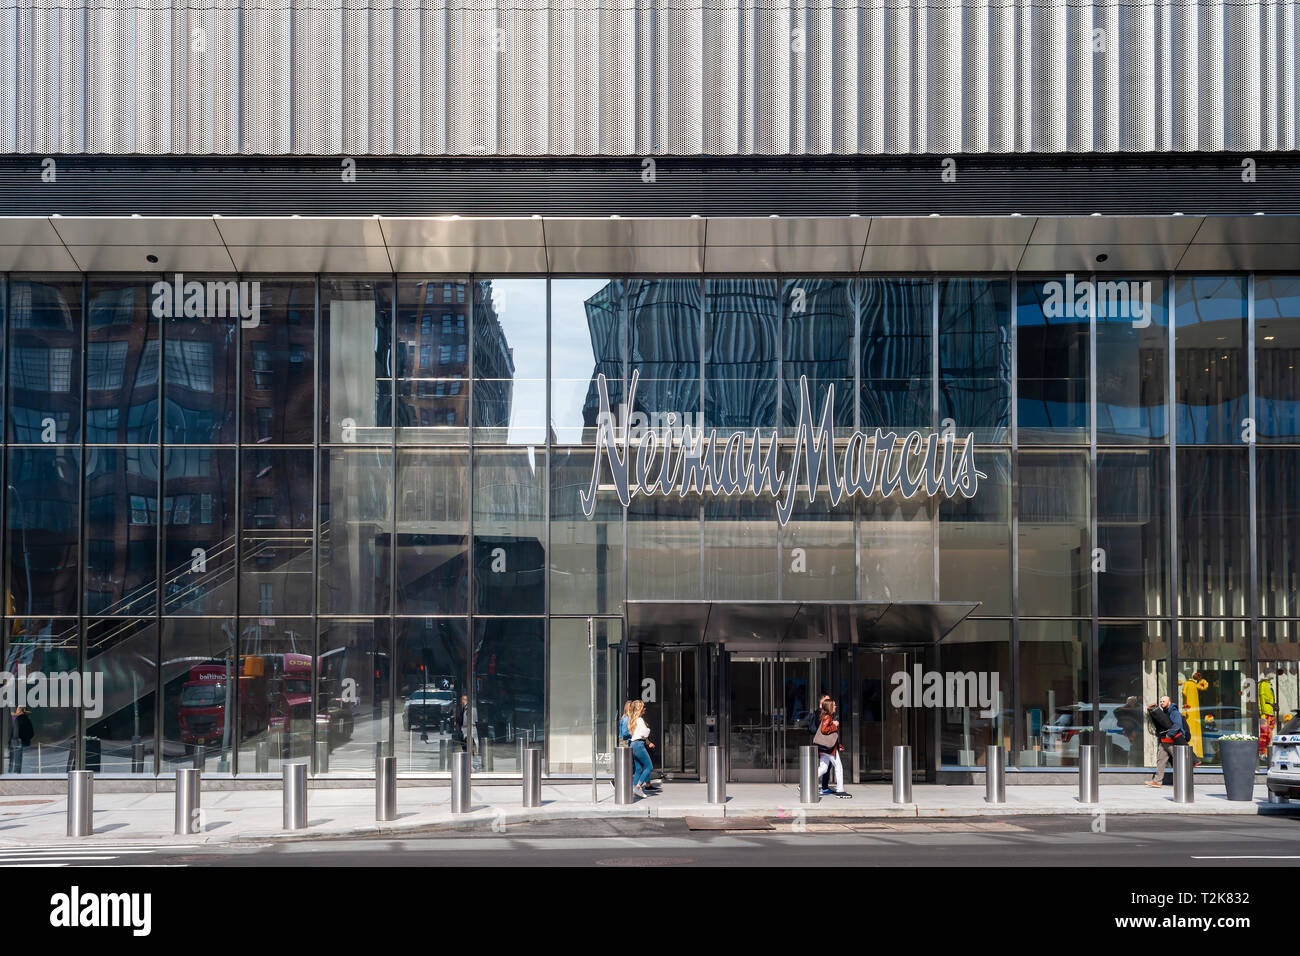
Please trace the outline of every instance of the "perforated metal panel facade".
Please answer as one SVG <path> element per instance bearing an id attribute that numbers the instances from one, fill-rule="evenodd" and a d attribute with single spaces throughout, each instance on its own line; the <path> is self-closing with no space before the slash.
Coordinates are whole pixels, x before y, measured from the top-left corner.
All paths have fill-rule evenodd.
<path id="1" fill-rule="evenodd" d="M 1300 0 L 966 0 L 0 0 L 0 151 L 12 153 L 430 155 L 623 155 L 1294 150 L 1299 136 L 1297 55 Z"/>

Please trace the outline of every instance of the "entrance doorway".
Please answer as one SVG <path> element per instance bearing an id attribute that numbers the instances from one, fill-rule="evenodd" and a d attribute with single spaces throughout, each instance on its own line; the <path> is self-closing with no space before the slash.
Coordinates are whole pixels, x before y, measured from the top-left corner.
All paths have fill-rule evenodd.
<path id="1" fill-rule="evenodd" d="M 727 750 L 730 762 L 730 778 L 738 782 L 797 782 L 799 769 L 799 747 L 811 743 L 805 719 L 830 684 L 826 656 L 818 653 L 763 653 L 732 652 L 728 655 L 727 676 Z"/>
<path id="2" fill-rule="evenodd" d="M 701 743 L 699 703 L 701 696 L 700 648 L 693 646 L 665 646 L 643 645 L 640 652 L 639 696 L 648 706 L 646 716 L 656 748 L 653 758 L 656 768 L 667 779 L 698 779 Z"/>
<path id="3" fill-rule="evenodd" d="M 855 687 L 859 708 L 858 733 L 853 745 L 856 749 L 857 779 L 861 782 L 886 780 L 891 778 L 893 746 L 911 745 L 914 773 L 921 773 L 929 764 L 928 746 L 932 735 L 927 732 L 926 720 L 933 718 L 934 712 L 910 705 L 896 706 L 891 699 L 895 686 L 894 675 L 901 672 L 912 673 L 915 664 L 924 664 L 924 653 L 916 649 L 889 649 L 859 648 L 854 655 Z"/>

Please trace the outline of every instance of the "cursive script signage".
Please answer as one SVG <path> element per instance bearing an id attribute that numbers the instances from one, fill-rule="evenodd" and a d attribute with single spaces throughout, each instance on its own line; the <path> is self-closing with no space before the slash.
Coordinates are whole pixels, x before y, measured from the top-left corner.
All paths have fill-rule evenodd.
<path id="1" fill-rule="evenodd" d="M 831 416 L 834 405 L 834 384 L 828 385 L 820 421 L 814 422 L 807 377 L 800 376 L 798 418 L 788 472 L 779 465 L 781 449 L 777 429 L 766 438 L 758 427 L 748 434 L 736 431 L 719 440 L 716 431 L 690 428 L 645 431 L 634 447 L 631 428 L 616 429 L 604 374 L 596 378 L 599 404 L 595 454 L 590 485 L 578 494 L 585 517 L 592 517 L 604 458 L 621 504 L 626 507 L 633 495 L 766 495 L 774 499 L 779 523 L 784 527 L 792 513 L 800 480 L 805 486 L 809 504 L 814 503 L 823 479 L 833 507 L 846 495 L 917 496 L 974 497 L 980 478 L 988 478 L 975 465 L 973 432 L 960 442 L 951 436 L 875 428 L 871 432 L 853 431 L 838 450 Z M 634 408 L 639 374 L 633 371 L 626 408 Z"/>

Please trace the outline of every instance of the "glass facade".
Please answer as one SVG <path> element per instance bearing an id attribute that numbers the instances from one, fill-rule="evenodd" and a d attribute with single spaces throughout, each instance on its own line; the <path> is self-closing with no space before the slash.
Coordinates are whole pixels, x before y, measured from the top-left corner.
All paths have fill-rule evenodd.
<path id="1" fill-rule="evenodd" d="M 1181 703 L 1205 767 L 1216 765 L 1218 736 L 1259 731 L 1300 708 L 1300 495 L 1300 277 L 1259 275 L 754 277 L 210 276 L 172 294 L 169 276 L 10 276 L 2 278 L 3 655 L 10 675 L 78 671 L 103 684 L 98 707 L 35 706 L 31 742 L 15 749 L 15 721 L 3 722 L 4 773 L 64 773 L 70 766 L 140 776 L 200 765 L 212 773 L 277 773 L 282 760 L 311 759 L 315 773 L 370 775 L 376 754 L 396 754 L 402 773 L 446 773 L 451 750 L 469 750 L 475 774 L 517 773 L 520 745 L 543 745 L 550 775 L 608 771 L 613 722 L 627 685 L 628 601 L 973 602 L 976 610 L 937 645 L 927 667 L 997 674 L 1001 698 L 990 712 L 942 709 L 931 756 L 939 769 L 982 766 L 989 743 L 1019 769 L 1072 768 L 1081 742 L 1101 743 L 1104 767 L 1139 769 L 1155 761 L 1142 709 L 1166 692 Z M 817 419 L 829 398 L 842 454 L 854 429 L 972 442 L 981 477 L 974 497 L 852 495 L 832 503 L 823 471 L 811 503 L 802 484 L 787 523 L 766 495 L 656 494 L 621 503 L 602 456 L 599 374 L 604 377 L 616 437 L 630 436 L 631 467 L 651 436 L 715 430 L 719 450 L 733 434 L 776 436 L 780 468 L 790 467 L 803 379 Z M 856 664 L 864 761 L 889 681 L 885 662 Z M 259 282 L 256 319 L 213 306 L 212 294 L 242 296 Z M 602 457 L 590 515 L 579 504 Z"/>

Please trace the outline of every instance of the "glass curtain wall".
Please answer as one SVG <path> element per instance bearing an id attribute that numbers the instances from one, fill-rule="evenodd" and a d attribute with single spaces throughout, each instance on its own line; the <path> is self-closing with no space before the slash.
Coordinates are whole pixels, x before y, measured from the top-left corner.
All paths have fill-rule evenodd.
<path id="1" fill-rule="evenodd" d="M 615 699 L 621 691 L 625 599 L 954 600 L 980 604 L 935 655 L 940 668 L 997 671 L 1003 698 L 995 713 L 941 715 L 940 765 L 978 766 L 990 741 L 1023 769 L 1073 766 L 1079 743 L 1101 743 L 1107 767 L 1138 769 L 1154 760 L 1141 709 L 1167 691 L 1190 717 L 1204 766 L 1214 767 L 1223 733 L 1266 735 L 1299 706 L 1300 407 L 1294 370 L 1300 347 L 1300 278 L 1289 276 L 602 277 L 212 276 L 176 287 L 169 276 L 2 276 L 3 655 L 10 675 L 84 670 L 96 702 L 45 701 L 0 723 L 6 773 L 63 773 L 70 765 L 134 775 L 202 765 L 209 773 L 275 774 L 284 760 L 312 760 L 316 773 L 370 774 L 376 753 L 396 753 L 403 773 L 443 773 L 454 749 L 470 751 L 475 773 L 515 773 L 521 746 L 546 746 L 549 773 L 580 774 L 603 768 Z M 973 450 L 983 476 L 974 499 L 847 499 L 832 507 L 825 484 L 780 527 L 769 498 L 656 494 L 621 506 L 606 468 L 592 485 L 603 406 L 613 438 L 633 449 L 700 429 L 781 435 L 789 455 L 805 378 L 816 418 L 831 393 L 836 430 L 918 431 Z M 585 617 L 598 617 L 596 727 L 592 727 Z"/>

